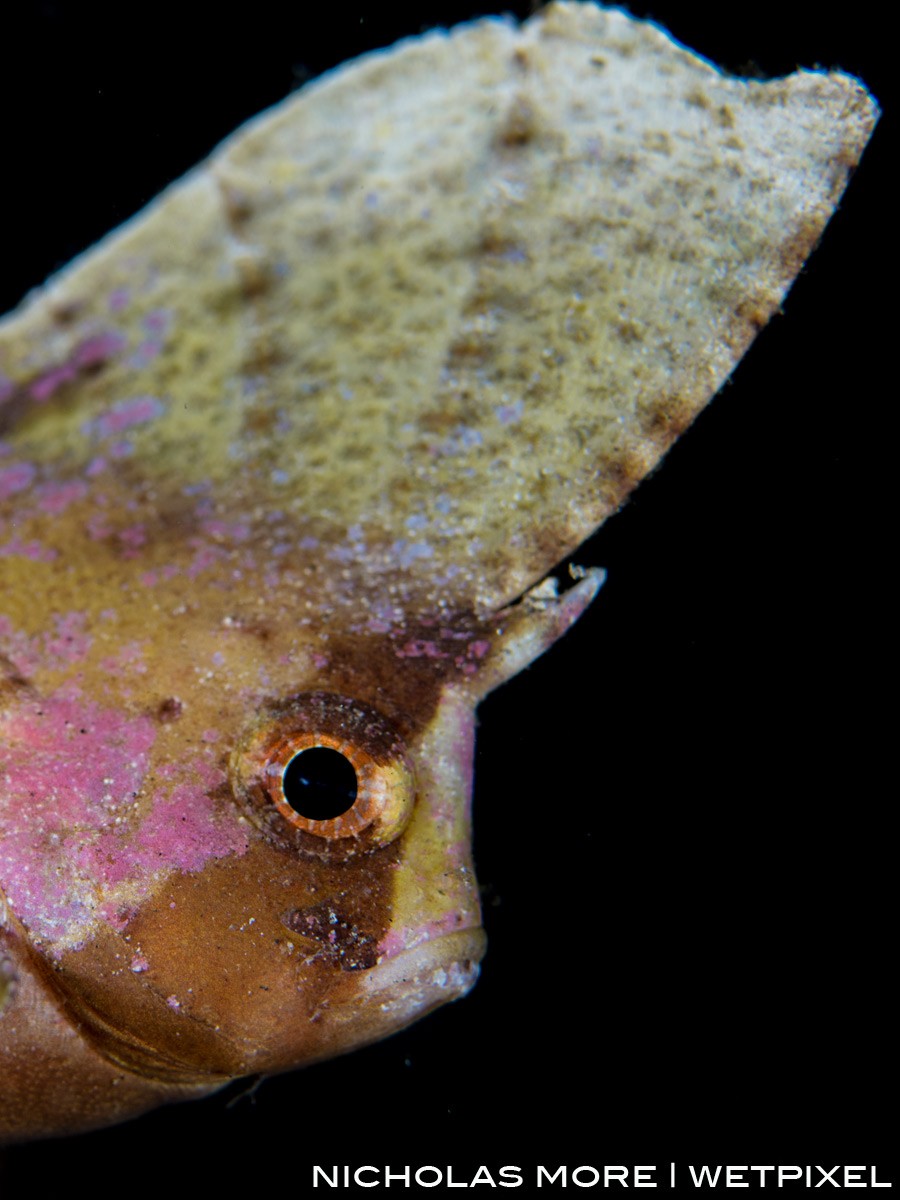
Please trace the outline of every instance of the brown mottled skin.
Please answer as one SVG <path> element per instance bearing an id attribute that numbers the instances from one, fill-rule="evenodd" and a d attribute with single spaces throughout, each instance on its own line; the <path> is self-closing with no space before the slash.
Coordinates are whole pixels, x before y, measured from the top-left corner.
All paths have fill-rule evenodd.
<path id="1" fill-rule="evenodd" d="M 520 27 L 489 21 L 429 36 L 335 72 L 239 132 L 214 157 L 0 323 L 0 1007 L 0 1140 L 106 1125 L 169 1100 L 205 1093 L 242 1074 L 288 1069 L 382 1037 L 472 986 L 484 945 L 468 844 L 474 708 L 482 695 L 536 657 L 577 618 L 601 582 L 591 573 L 561 597 L 539 581 L 617 507 L 707 402 L 778 305 L 828 219 L 877 117 L 871 97 L 849 76 L 808 72 L 766 84 L 726 78 L 651 26 L 589 5 L 557 4 Z M 374 708 L 404 744 L 418 787 L 410 825 L 393 841 L 339 860 L 298 851 L 247 808 L 239 782 L 248 730 L 313 691 Z"/>

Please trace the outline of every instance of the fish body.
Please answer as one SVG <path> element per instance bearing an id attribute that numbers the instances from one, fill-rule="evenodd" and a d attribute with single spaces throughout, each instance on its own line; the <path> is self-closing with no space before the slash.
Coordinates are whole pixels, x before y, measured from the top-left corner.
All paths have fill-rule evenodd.
<path id="1" fill-rule="evenodd" d="M 586 6 L 557 6 L 519 32 L 497 21 L 425 39 L 336 75 L 250 127 L 141 217 L 58 278 L 0 329 L 5 456 L 0 461 L 2 508 L 2 983 L 3 1117 L 8 1137 L 105 1124 L 167 1099 L 210 1091 L 236 1075 L 282 1070 L 380 1037 L 472 985 L 483 947 L 470 847 L 469 801 L 475 704 L 567 629 L 598 589 L 595 572 L 564 593 L 540 579 L 618 505 L 725 378 L 813 245 L 875 118 L 862 88 L 845 77 L 809 73 L 790 85 L 737 84 L 672 47 L 659 31 Z M 277 782 L 306 739 L 343 747 L 390 797 L 405 778 L 410 802 L 347 833 L 292 823 Z M 551 80 L 609 70 L 632 101 L 632 124 L 618 128 L 618 90 L 586 82 L 573 103 Z M 661 121 L 669 73 L 684 70 L 685 152 Z M 809 117 L 810 159 L 794 176 L 791 103 Z M 460 65 L 448 97 L 463 97 L 448 122 L 447 45 Z M 693 213 L 700 250 L 680 223 L 684 206 Z M 748 115 L 731 96 L 753 93 Z M 783 124 L 758 131 L 759 112 Z"/>

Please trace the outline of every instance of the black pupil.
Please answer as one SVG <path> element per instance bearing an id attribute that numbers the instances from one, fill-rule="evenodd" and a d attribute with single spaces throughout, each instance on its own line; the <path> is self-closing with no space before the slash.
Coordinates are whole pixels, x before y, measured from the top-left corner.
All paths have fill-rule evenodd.
<path id="1" fill-rule="evenodd" d="M 313 747 L 297 754 L 289 761 L 282 778 L 283 793 L 288 803 L 300 816 L 310 820 L 330 820 L 342 815 L 352 808 L 357 796 L 357 779 L 355 769 L 347 758 L 338 751 L 325 747 Z"/>

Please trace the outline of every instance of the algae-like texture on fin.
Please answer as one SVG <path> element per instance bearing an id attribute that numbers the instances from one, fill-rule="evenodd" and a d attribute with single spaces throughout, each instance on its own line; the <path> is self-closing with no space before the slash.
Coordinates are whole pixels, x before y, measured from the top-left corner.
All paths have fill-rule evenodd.
<path id="1" fill-rule="evenodd" d="M 535 583 L 617 507 L 716 391 L 773 312 L 817 240 L 873 127 L 876 110 L 858 81 L 838 73 L 799 72 L 779 84 L 733 79 L 679 48 L 659 28 L 592 5 L 558 4 L 521 28 L 500 19 L 433 33 L 323 79 L 237 135 L 138 218 L 61 276 L 3 332 L 0 367 L 24 453 L 72 459 L 64 478 L 77 487 L 97 448 L 81 436 L 85 421 L 127 427 L 153 420 L 152 440 L 139 434 L 130 497 L 140 483 L 153 499 L 138 505 L 157 570 L 181 555 L 185 489 L 203 489 L 222 542 L 279 540 L 301 560 L 325 547 L 344 554 L 352 579 L 336 598 L 351 621 L 387 604 L 389 591 L 400 613 L 453 608 L 492 613 Z M 97 369 L 73 409 L 63 401 L 68 377 Z M 55 554 L 54 534 L 25 527 L 19 536 Z M 333 611 L 336 589 L 319 599 L 309 587 L 311 610 Z M 147 412 L 124 410 L 120 399 L 140 389 Z M 57 423 L 44 401 L 62 389 Z"/>

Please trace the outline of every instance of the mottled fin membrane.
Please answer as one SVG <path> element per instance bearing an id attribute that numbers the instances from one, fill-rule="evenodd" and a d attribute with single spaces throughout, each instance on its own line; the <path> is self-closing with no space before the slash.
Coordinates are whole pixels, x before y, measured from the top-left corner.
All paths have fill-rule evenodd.
<path id="1" fill-rule="evenodd" d="M 841 73 L 803 72 L 768 83 L 731 78 L 676 44 L 657 26 L 587 4 L 559 3 L 522 25 L 491 19 L 426 36 L 337 70 L 243 128 L 200 168 L 37 294 L 0 328 L 4 410 L 36 462 L 66 450 L 73 476 L 84 470 L 72 431 L 136 390 L 162 399 L 153 440 L 137 446 L 128 467 L 133 485 L 163 497 L 205 485 L 221 520 L 240 515 L 259 544 L 276 509 L 295 544 L 350 546 L 356 596 L 378 592 L 394 580 L 407 607 L 427 611 L 439 603 L 496 611 L 536 582 L 614 510 L 709 400 L 780 303 L 831 214 L 877 118 L 877 107 L 858 81 Z M 158 354 L 145 353 L 155 313 L 165 325 Z M 154 514 L 162 530 L 182 514 L 171 503 Z"/>

